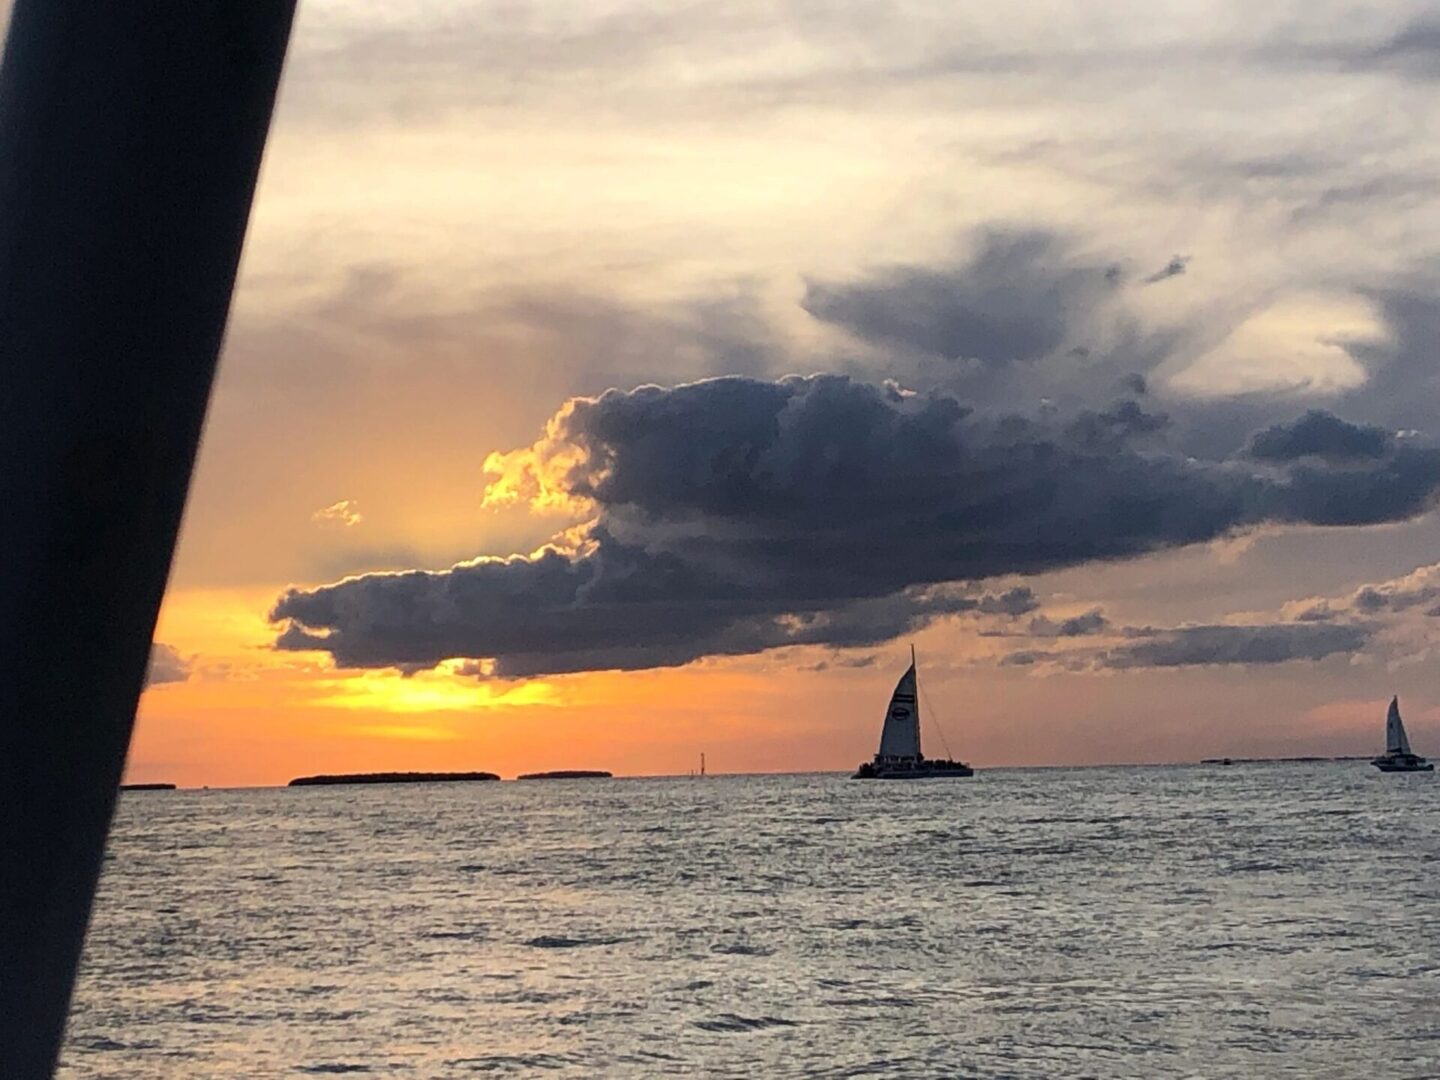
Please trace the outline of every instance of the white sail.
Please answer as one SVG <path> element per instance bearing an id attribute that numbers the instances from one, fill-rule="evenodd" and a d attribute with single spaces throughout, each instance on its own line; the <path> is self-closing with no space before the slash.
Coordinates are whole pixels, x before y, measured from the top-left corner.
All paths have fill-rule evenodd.
<path id="1" fill-rule="evenodd" d="M 1412 751 L 1401 718 L 1398 706 L 1398 697 L 1394 697 L 1390 705 L 1387 715 L 1386 728 L 1386 755 L 1411 755 Z"/>
<path id="2" fill-rule="evenodd" d="M 900 679 L 890 700 L 883 726 L 879 752 L 880 758 L 918 758 L 920 754 L 919 702 L 918 698 L 916 668 L 912 660 L 912 665 Z"/>

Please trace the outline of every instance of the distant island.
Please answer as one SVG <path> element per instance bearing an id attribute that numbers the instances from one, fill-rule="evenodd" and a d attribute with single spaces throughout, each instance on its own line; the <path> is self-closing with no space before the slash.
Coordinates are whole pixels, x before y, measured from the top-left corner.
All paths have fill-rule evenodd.
<path id="1" fill-rule="evenodd" d="M 1306 763 L 1352 761 L 1369 761 L 1370 757 L 1362 755 L 1344 755 L 1340 756 L 1307 756 L 1248 758 L 1212 758 L 1202 759 L 1201 764 L 1208 765 L 1220 765 L 1270 763 Z"/>
<path id="2" fill-rule="evenodd" d="M 611 778 L 612 774 L 608 771 L 598 770 L 558 770 L 523 774 L 516 778 L 520 780 L 551 780 L 599 778 Z"/>
<path id="3" fill-rule="evenodd" d="M 376 773 L 319 775 L 294 778 L 287 786 L 312 786 L 358 784 L 383 784 L 497 781 L 501 778 L 497 774 L 486 772 L 382 772 Z"/>
<path id="4" fill-rule="evenodd" d="M 176 785 L 173 783 L 134 783 L 130 784 L 121 784 L 119 790 L 122 791 L 145 791 L 176 790 Z"/>

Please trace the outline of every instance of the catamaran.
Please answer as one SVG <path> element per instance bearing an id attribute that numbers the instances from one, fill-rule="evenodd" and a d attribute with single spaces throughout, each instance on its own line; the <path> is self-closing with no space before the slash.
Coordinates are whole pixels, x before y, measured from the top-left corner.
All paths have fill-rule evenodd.
<path id="1" fill-rule="evenodd" d="M 912 645 L 912 663 L 898 683 L 891 697 L 883 725 L 879 749 L 872 761 L 861 765 L 851 779 L 891 779 L 956 778 L 973 776 L 973 769 L 961 761 L 926 759 L 921 752 L 920 737 L 920 713 L 916 661 Z"/>
<path id="2" fill-rule="evenodd" d="M 1388 710 L 1386 722 L 1386 753 L 1372 760 L 1372 764 L 1383 772 L 1406 772 L 1433 771 L 1434 765 L 1416 754 L 1412 750 L 1400 714 L 1397 697 L 1393 697 Z"/>

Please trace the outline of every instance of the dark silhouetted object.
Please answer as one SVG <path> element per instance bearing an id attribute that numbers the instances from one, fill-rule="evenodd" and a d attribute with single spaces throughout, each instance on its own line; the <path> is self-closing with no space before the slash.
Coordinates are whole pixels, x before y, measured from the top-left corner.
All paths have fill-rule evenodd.
<path id="1" fill-rule="evenodd" d="M 121 791 L 167 791 L 176 790 L 176 785 L 172 783 L 137 783 L 133 784 L 123 784 L 119 787 Z"/>
<path id="2" fill-rule="evenodd" d="M 290 787 L 365 784 L 386 784 L 497 781 L 501 779 L 497 774 L 486 772 L 382 772 L 378 773 L 319 775 L 295 778 L 288 783 Z"/>
<path id="3" fill-rule="evenodd" d="M 16 0 L 0 73 L 0 569 L 0 1077 L 27 1080 L 50 1076 L 62 1036 L 73 981 L 210 388 L 292 16 L 293 0 Z"/>
<path id="4" fill-rule="evenodd" d="M 557 780 L 611 778 L 612 774 L 608 771 L 598 770 L 556 770 L 550 771 L 524 774 L 518 775 L 517 780 Z"/>

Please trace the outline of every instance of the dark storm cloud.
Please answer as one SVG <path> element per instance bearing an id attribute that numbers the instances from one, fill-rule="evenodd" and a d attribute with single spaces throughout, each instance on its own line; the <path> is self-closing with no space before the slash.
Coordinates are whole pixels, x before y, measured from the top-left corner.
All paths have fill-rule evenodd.
<path id="1" fill-rule="evenodd" d="M 991 365 L 1036 360 L 1057 350 L 1066 339 L 1069 324 L 1117 284 L 1104 267 L 1078 262 L 1060 238 L 1048 233 L 991 231 L 982 234 L 971 258 L 949 267 L 896 266 L 875 271 L 860 281 L 845 283 L 809 282 L 803 305 L 812 316 L 841 327 L 871 344 L 955 360 L 972 360 Z"/>
<path id="2" fill-rule="evenodd" d="M 150 686 L 187 681 L 191 674 L 189 662 L 185 660 L 175 648 L 167 644 L 157 642 L 152 644 L 150 660 L 146 676 L 146 685 Z"/>
<path id="3" fill-rule="evenodd" d="M 1367 525 L 1409 518 L 1435 506 L 1436 471 L 1440 466 L 1440 452 L 1433 448 L 1401 444 L 1383 458 L 1365 461 L 1357 467 L 1334 467 L 1324 464 L 1297 464 L 1290 467 L 1288 480 L 1275 491 L 1271 506 L 1275 520 L 1334 526 Z"/>
<path id="4" fill-rule="evenodd" d="M 1296 464 L 1199 461 L 1131 438 L 1154 426 L 1128 411 L 1097 438 L 1092 426 L 975 413 L 948 393 L 911 394 L 837 375 L 775 380 L 729 378 L 573 400 L 552 420 L 542 441 L 494 465 L 515 490 L 587 499 L 596 518 L 574 550 L 461 564 L 447 571 L 366 575 L 321 588 L 291 590 L 279 600 L 272 618 L 291 621 L 277 642 L 281 648 L 324 649 L 346 666 L 424 665 L 455 657 L 493 658 L 501 676 L 679 664 L 703 655 L 752 653 L 787 644 L 876 645 L 939 616 L 968 612 L 1019 615 L 1035 606 L 1028 588 L 988 594 L 944 585 L 1025 574 L 1211 540 L 1233 529 L 1268 521 L 1375 522 L 1407 518 L 1425 507 L 1440 478 L 1440 452 L 1393 445 L 1382 458 L 1337 464 L 1309 456 Z"/>
<path id="5" fill-rule="evenodd" d="M 1273 425 L 1257 433 L 1251 440 L 1249 452 L 1256 460 L 1287 462 L 1308 456 L 1338 460 L 1381 458 L 1391 449 L 1391 436 L 1379 427 L 1351 424 L 1326 411 L 1313 409 L 1294 422 Z"/>
<path id="6" fill-rule="evenodd" d="M 477 561 L 440 572 L 366 575 L 316 590 L 292 590 L 281 597 L 271 617 L 293 620 L 276 642 L 281 649 L 325 649 L 343 666 L 421 668 L 449 657 L 494 657 L 493 675 L 509 677 L 611 668 L 634 669 L 679 665 L 706 655 L 751 654 L 782 646 L 823 644 L 838 648 L 879 645 L 941 616 L 1011 606 L 999 597 L 940 588 L 919 588 L 824 606 L 811 599 L 784 600 L 689 567 L 673 556 L 624 544 L 597 527 L 585 552 L 573 555 L 550 550 L 536 557 Z"/>
<path id="7" fill-rule="evenodd" d="M 1252 436 L 1247 453 L 1259 462 L 1287 464 L 1289 477 L 1278 497 L 1279 518 L 1325 525 L 1358 525 L 1410 516 L 1432 504 L 1437 449 L 1410 439 L 1397 439 L 1380 427 L 1353 424 L 1322 410 L 1311 410 L 1294 422 L 1273 425 Z M 1412 508 L 1396 514 L 1398 507 Z"/>
<path id="8" fill-rule="evenodd" d="M 1073 443 L 1095 450 L 1119 447 L 1128 441 L 1161 432 L 1170 424 L 1169 416 L 1161 413 L 1146 413 L 1135 401 L 1120 401 L 1102 411 L 1084 410 L 1068 425 L 1067 436 Z"/>
<path id="9" fill-rule="evenodd" d="M 1096 666 L 1112 669 L 1183 667 L 1207 665 L 1237 665 L 1276 664 L 1299 660 L 1318 660 L 1340 653 L 1352 653 L 1362 648 L 1371 636 L 1370 630 L 1362 625 L 1318 623 L 1282 623 L 1263 625 L 1212 625 L 1187 627 L 1153 632 L 1154 636 L 1105 651 L 1099 655 Z"/>

